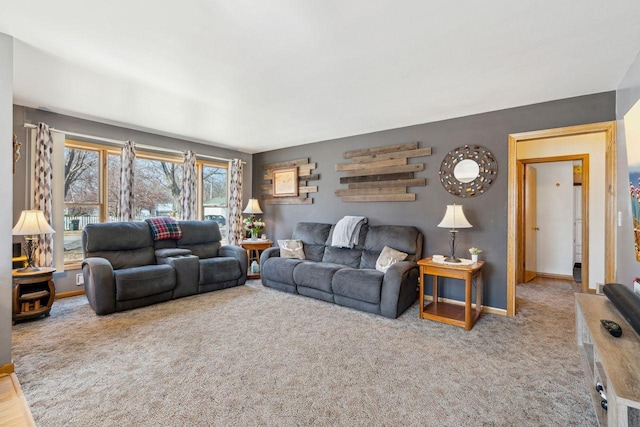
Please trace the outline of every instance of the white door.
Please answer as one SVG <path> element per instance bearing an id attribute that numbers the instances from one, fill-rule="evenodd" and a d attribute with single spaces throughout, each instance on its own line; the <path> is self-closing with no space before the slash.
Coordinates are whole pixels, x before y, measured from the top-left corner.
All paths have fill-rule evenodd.
<path id="1" fill-rule="evenodd" d="M 530 165 L 525 165 L 525 235 L 524 255 L 525 259 L 524 277 L 524 281 L 528 282 L 532 280 L 536 277 L 537 267 L 537 254 L 536 256 L 537 247 L 537 172 L 536 168 Z"/>

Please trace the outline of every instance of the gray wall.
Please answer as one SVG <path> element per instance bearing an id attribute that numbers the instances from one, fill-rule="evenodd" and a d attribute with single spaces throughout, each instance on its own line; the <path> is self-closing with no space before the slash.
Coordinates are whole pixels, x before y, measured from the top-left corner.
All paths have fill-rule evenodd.
<path id="1" fill-rule="evenodd" d="M 0 180 L 5 183 L 0 188 L 0 200 L 4 201 L 0 205 L 0 239 L 3 243 L 0 247 L 0 366 L 11 363 L 12 302 L 11 271 L 11 232 L 13 224 L 11 220 L 12 210 L 11 184 L 13 179 L 12 170 L 13 146 L 9 142 L 12 138 L 12 108 L 13 92 L 12 88 L 13 82 L 13 38 L 0 32 L 0 141 L 4 141 L 3 145 L 4 149 L 0 159 Z"/>
<path id="2" fill-rule="evenodd" d="M 512 133 L 615 120 L 615 92 L 607 92 L 436 122 L 338 139 L 261 153 L 254 156 L 254 197 L 259 196 L 259 188 L 262 183 L 261 168 L 262 164 L 307 157 L 318 165 L 316 172 L 322 176 L 318 182 L 319 192 L 313 195 L 315 204 L 306 206 L 286 205 L 262 205 L 267 232 L 274 239 L 289 238 L 296 223 L 302 221 L 312 221 L 334 223 L 345 215 L 362 215 L 368 217 L 371 224 L 415 225 L 425 234 L 424 254 L 446 254 L 448 250 L 448 231 L 437 227 L 445 212 L 445 205 L 454 203 L 463 205 L 466 216 L 474 228 L 459 231 L 459 254 L 468 257 L 467 249 L 472 246 L 483 248 L 481 259 L 485 260 L 485 305 L 506 310 L 507 230 L 507 195 L 508 135 Z M 432 147 L 432 156 L 412 160 L 426 163 L 426 170 L 415 175 L 427 178 L 427 186 L 411 188 L 417 195 L 416 202 L 380 203 L 342 203 L 333 191 L 346 187 L 339 184 L 339 178 L 345 174 L 334 172 L 334 164 L 346 162 L 342 158 L 343 151 L 395 144 L 419 140 L 421 147 Z M 480 144 L 490 149 L 497 158 L 499 170 L 497 181 L 484 195 L 469 199 L 458 198 L 447 193 L 437 179 L 441 161 L 451 149 L 464 144 Z M 462 299 L 461 286 L 450 287 L 445 284 L 444 297 Z"/>
<path id="3" fill-rule="evenodd" d="M 158 147 L 179 150 L 192 150 L 199 154 L 227 158 L 240 158 L 247 163 L 244 169 L 245 184 L 243 194 L 243 200 L 248 200 L 251 194 L 252 170 L 252 155 L 232 150 L 214 147 L 198 143 L 125 128 L 35 109 L 13 105 L 13 132 L 24 142 L 22 152 L 27 153 L 26 143 L 28 135 L 23 123 L 30 123 L 35 124 L 43 122 L 56 129 L 118 140 L 132 140 L 136 143 Z M 10 224 L 15 224 L 21 212 L 26 207 L 29 192 L 27 188 L 27 165 L 26 156 L 23 156 L 16 166 L 15 180 L 13 186 L 13 220 Z M 81 270 L 69 270 L 62 273 L 56 273 L 54 277 L 57 292 L 64 292 L 75 291 L 83 289 L 75 284 L 75 276 Z M 21 242 L 20 238 L 14 238 L 15 242 Z M 79 141 L 83 138 L 70 137 Z"/>
<path id="4" fill-rule="evenodd" d="M 617 142 L 617 156 L 618 166 L 617 170 L 618 192 L 618 207 L 622 220 L 621 225 L 617 230 L 617 261 L 616 281 L 620 283 L 631 284 L 634 277 L 640 277 L 640 263 L 636 261 L 633 234 L 633 223 L 629 193 L 629 177 L 626 142 L 624 123 L 624 116 L 640 98 L 640 57 L 637 57 L 625 76 L 616 93 Z"/>

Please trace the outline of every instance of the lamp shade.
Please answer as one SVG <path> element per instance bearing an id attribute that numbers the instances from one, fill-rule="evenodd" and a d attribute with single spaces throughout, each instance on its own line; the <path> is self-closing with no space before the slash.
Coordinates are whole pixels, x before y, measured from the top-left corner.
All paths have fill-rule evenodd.
<path id="1" fill-rule="evenodd" d="M 250 199 L 243 213 L 248 214 L 262 214 L 263 212 L 260 207 L 259 203 L 257 199 Z"/>
<path id="2" fill-rule="evenodd" d="M 472 226 L 468 221 L 465 216 L 461 205 L 457 205 L 447 205 L 447 207 L 444 218 L 442 220 L 437 227 L 454 229 L 461 228 L 471 228 Z"/>
<path id="3" fill-rule="evenodd" d="M 12 231 L 12 235 L 31 235 L 50 234 L 55 233 L 55 230 L 50 226 L 41 210 L 23 210 L 17 222 Z"/>

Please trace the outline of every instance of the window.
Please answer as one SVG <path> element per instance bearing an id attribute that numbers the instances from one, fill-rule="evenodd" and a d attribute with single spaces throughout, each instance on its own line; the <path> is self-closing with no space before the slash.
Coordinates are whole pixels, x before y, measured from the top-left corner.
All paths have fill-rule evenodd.
<path id="1" fill-rule="evenodd" d="M 82 258 L 81 235 L 83 228 L 90 223 L 103 222 L 117 220 L 111 213 L 106 211 L 107 201 L 111 199 L 105 196 L 106 182 L 114 183 L 116 196 L 118 191 L 119 156 L 114 152 L 110 152 L 113 148 L 78 141 L 66 140 L 64 154 L 65 159 L 64 166 L 65 173 L 64 178 L 64 261 L 66 266 L 70 268 L 78 267 Z M 110 165 L 116 164 L 106 170 L 102 167 L 105 157 Z"/>
<path id="2" fill-rule="evenodd" d="M 82 259 L 81 234 L 84 227 L 90 223 L 113 221 L 119 221 L 120 162 L 120 147 L 81 142 L 67 139 L 65 143 L 64 216 L 64 260 L 67 268 L 79 268 Z M 141 220 L 156 216 L 169 216 L 181 219 L 181 201 L 183 170 L 182 158 L 136 150 L 134 196 L 135 220 Z M 199 219 L 215 220 L 219 225 L 224 242 L 227 232 L 227 165 L 197 160 L 198 183 L 197 192 Z"/>
<path id="3" fill-rule="evenodd" d="M 109 153 L 107 161 L 107 200 L 105 201 L 108 211 L 108 221 L 117 221 L 119 217 L 119 203 L 120 181 L 120 172 L 121 162 L 120 155 Z"/>
<path id="4" fill-rule="evenodd" d="M 135 220 L 143 220 L 151 217 L 166 216 L 181 218 L 182 209 L 181 205 L 182 183 L 183 169 L 182 160 L 177 158 L 167 158 L 159 159 L 136 153 L 134 188 Z"/>
<path id="5" fill-rule="evenodd" d="M 227 166 L 219 164 L 199 162 L 198 167 L 199 185 L 198 185 L 201 202 L 199 204 L 202 208 L 200 210 L 202 219 L 217 221 L 223 238 L 223 243 L 226 243 L 228 215 L 227 194 Z"/>

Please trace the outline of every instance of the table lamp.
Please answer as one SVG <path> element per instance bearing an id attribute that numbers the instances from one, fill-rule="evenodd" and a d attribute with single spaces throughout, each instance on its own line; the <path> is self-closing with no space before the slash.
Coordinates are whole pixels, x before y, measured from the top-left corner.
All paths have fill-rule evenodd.
<path id="1" fill-rule="evenodd" d="M 25 254 L 27 258 L 27 265 L 17 271 L 22 273 L 40 271 L 39 267 L 33 265 L 34 261 L 34 254 L 37 247 L 37 240 L 39 235 L 55 233 L 55 230 L 50 226 L 41 210 L 23 210 L 17 222 L 12 231 L 12 235 L 20 235 L 25 236 Z"/>
<path id="2" fill-rule="evenodd" d="M 253 216 L 256 214 L 262 214 L 263 212 L 260 207 L 257 199 L 250 199 L 243 213 L 252 215 Z"/>
<path id="3" fill-rule="evenodd" d="M 256 221 L 255 216 L 257 214 L 261 214 L 263 213 L 260 207 L 257 199 L 250 199 L 243 213 L 251 215 L 244 220 L 245 228 L 251 232 L 251 239 L 255 241 L 258 237 L 258 235 L 262 230 L 265 224 L 260 220 Z"/>
<path id="4" fill-rule="evenodd" d="M 455 257 L 456 240 L 457 228 L 471 228 L 472 226 L 468 221 L 465 216 L 461 205 L 452 204 L 454 205 L 448 205 L 443 219 L 437 226 L 441 228 L 450 228 L 450 257 L 445 259 L 446 262 L 455 263 L 460 263 L 461 261 Z"/>

